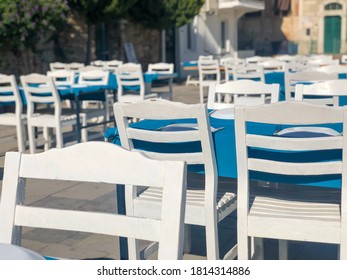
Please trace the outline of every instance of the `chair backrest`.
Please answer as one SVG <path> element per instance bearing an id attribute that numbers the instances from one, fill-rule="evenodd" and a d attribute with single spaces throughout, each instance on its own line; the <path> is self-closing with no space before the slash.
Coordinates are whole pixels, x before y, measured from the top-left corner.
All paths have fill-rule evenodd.
<path id="1" fill-rule="evenodd" d="M 225 66 L 226 64 L 233 65 L 244 64 L 245 62 L 245 60 L 240 58 L 234 57 L 225 57 L 220 59 L 220 65 Z"/>
<path id="2" fill-rule="evenodd" d="M 22 99 L 19 92 L 18 87 L 15 76 L 13 75 L 6 75 L 0 74 L 0 104 L 3 103 L 5 104 L 14 102 L 15 108 L 15 114 L 19 120 L 21 117 L 23 105 Z"/>
<path id="3" fill-rule="evenodd" d="M 276 59 L 268 59 L 270 60 L 266 60 L 259 62 L 259 65 L 262 65 L 264 70 L 271 71 L 284 71 L 284 68 L 286 63 L 283 61 Z"/>
<path id="4" fill-rule="evenodd" d="M 79 76 L 78 77 L 78 84 L 97 85 L 108 85 L 110 73 L 107 71 L 106 71 L 99 69 L 94 69 L 96 70 L 84 71 L 80 72 Z"/>
<path id="5" fill-rule="evenodd" d="M 338 79 L 338 74 L 336 73 L 326 73 L 318 71 L 309 70 L 307 71 L 302 71 L 293 73 L 287 72 L 285 72 L 285 95 L 286 101 L 289 101 L 293 99 L 293 94 L 295 91 L 295 85 L 298 83 L 312 83 L 324 81 L 329 80 L 333 80 Z"/>
<path id="6" fill-rule="evenodd" d="M 55 85 L 53 78 L 48 76 L 34 73 L 24 76 L 19 77 L 24 90 L 25 97 L 27 101 L 27 113 L 28 119 L 35 114 L 36 110 L 36 104 L 53 104 L 55 118 L 59 119 L 61 114 L 62 109 L 61 100 Z"/>
<path id="7" fill-rule="evenodd" d="M 201 55 L 198 57 L 198 61 L 208 61 L 213 60 L 213 56 L 211 55 Z"/>
<path id="8" fill-rule="evenodd" d="M 250 80 L 238 80 L 236 81 L 230 81 L 219 85 L 211 84 L 209 88 L 208 102 L 207 103 L 208 109 L 219 109 L 233 107 L 236 105 L 258 105 L 265 104 L 269 96 L 271 103 L 278 102 L 279 98 L 279 84 L 266 84 L 261 82 Z M 224 102 L 218 100 L 218 94 L 222 94 L 224 97 Z M 232 98 L 225 98 L 229 95 Z M 226 103 L 225 100 L 231 101 Z"/>
<path id="9" fill-rule="evenodd" d="M 119 102 L 133 102 L 140 101 L 145 99 L 145 87 L 143 74 L 142 70 L 141 65 L 137 64 L 129 64 L 127 63 L 120 66 L 115 70 L 118 87 L 117 96 Z"/>
<path id="10" fill-rule="evenodd" d="M 286 62 L 284 66 L 284 72 L 295 72 L 306 71 L 315 69 L 315 67 L 310 66 L 304 63 L 305 62 L 296 61 L 298 60 L 294 60 L 292 61 Z"/>
<path id="11" fill-rule="evenodd" d="M 86 65 L 83 63 L 73 62 L 68 64 L 68 69 L 66 70 L 76 71 L 80 71 L 78 70 Z"/>
<path id="12" fill-rule="evenodd" d="M 339 64 L 339 60 L 330 58 L 328 57 L 320 57 L 322 58 L 310 59 L 308 62 L 309 65 L 317 66 L 319 67 L 329 65 L 337 65 Z"/>
<path id="13" fill-rule="evenodd" d="M 262 65 L 256 64 L 247 64 L 245 65 L 237 65 L 234 69 L 233 74 L 234 80 L 245 79 L 249 79 L 259 81 L 265 83 L 265 78 L 264 69 Z"/>
<path id="14" fill-rule="evenodd" d="M 212 81 L 219 83 L 221 78 L 220 75 L 220 68 L 218 60 L 199 60 L 198 63 L 199 78 L 199 82 L 200 86 L 207 85 Z"/>
<path id="15" fill-rule="evenodd" d="M 157 72 L 163 74 L 173 74 L 174 72 L 174 64 L 172 63 L 167 63 L 161 62 L 159 63 L 149 64 L 148 67 L 148 72 Z"/>
<path id="16" fill-rule="evenodd" d="M 49 71 L 47 72 L 47 76 L 52 77 L 56 85 L 71 85 L 75 84 L 76 77 L 76 73 L 74 71 L 64 70 L 59 70 L 55 71 Z"/>
<path id="17" fill-rule="evenodd" d="M 347 66 L 341 65 L 325 65 L 327 66 L 322 66 L 317 69 L 319 71 L 321 71 L 327 73 L 334 73 L 343 74 L 347 74 Z"/>
<path id="18" fill-rule="evenodd" d="M 329 159 L 325 156 L 333 150 L 345 149 L 347 145 L 346 131 L 347 127 L 347 113 L 346 108 L 314 105 L 302 102 L 289 101 L 252 107 L 235 107 L 235 126 L 238 181 L 238 219 L 243 222 L 238 225 L 247 225 L 250 203 L 250 173 L 260 172 L 275 180 L 274 176 L 278 176 L 284 182 L 293 182 L 293 175 L 297 178 L 302 176 L 306 179 L 311 176 L 317 178 L 316 176 L 342 174 L 342 191 L 341 202 L 346 201 L 346 171 L 345 164 L 347 153 L 342 151 L 342 160 L 334 157 Z M 306 138 L 302 134 L 300 138 L 282 137 L 271 135 L 257 135 L 246 129 L 250 129 L 248 123 L 303 126 L 334 124 L 343 124 L 343 135 L 337 136 Z M 272 188 L 270 192 L 276 192 L 276 188 Z M 341 214 L 346 215 L 342 209 Z M 279 157 L 278 153 L 284 155 Z M 300 196 L 295 199 L 302 199 Z"/>
<path id="19" fill-rule="evenodd" d="M 105 64 L 105 61 L 99 60 L 94 60 L 96 61 L 91 61 L 90 65 L 95 66 L 101 68 L 103 68 Z"/>
<path id="20" fill-rule="evenodd" d="M 123 64 L 123 61 L 117 60 L 113 60 L 109 61 L 105 61 L 104 70 L 110 71 L 113 72 L 115 71 L 115 69 Z"/>
<path id="21" fill-rule="evenodd" d="M 183 226 L 185 207 L 185 195 L 186 167 L 183 161 L 162 161 L 150 159 L 138 153 L 128 151 L 116 145 L 103 142 L 88 142 L 61 149 L 52 149 L 43 153 L 32 155 L 10 152 L 6 154 L 3 186 L 1 199 L 0 218 L 1 223 L 0 242 L 16 244 L 20 242 L 20 232 L 19 227 L 23 226 L 84 232 L 128 237 L 159 242 L 159 259 L 181 259 L 183 254 Z M 100 183 L 125 185 L 126 189 L 134 186 L 151 186 L 163 189 L 162 210 L 160 220 L 91 211 L 85 211 L 69 209 L 59 209 L 24 205 L 24 191 L 26 178 Z M 116 160 L 112 163 L 105 160 L 105 156 Z M 48 188 L 55 184 L 47 184 Z M 100 184 L 100 188 L 106 185 Z"/>
<path id="22" fill-rule="evenodd" d="M 56 62 L 51 63 L 49 64 L 50 68 L 51 71 L 64 70 L 68 70 L 68 64 L 66 63 Z"/>
<path id="23" fill-rule="evenodd" d="M 314 104 L 327 105 L 339 106 L 339 96 L 347 96 L 347 80 L 343 79 L 338 80 L 333 80 L 311 84 L 310 85 L 298 84 L 295 87 L 295 100 L 300 101 L 304 101 L 309 102 Z M 311 98 L 315 96 L 317 98 Z"/>
<path id="24" fill-rule="evenodd" d="M 206 104 L 186 104 L 159 99 L 149 100 L 136 103 L 114 103 L 114 113 L 120 139 L 122 146 L 129 150 L 137 150 L 136 140 L 139 140 L 153 143 L 153 150 L 145 151 L 141 149 L 145 154 L 152 158 L 171 160 L 184 160 L 188 165 L 203 164 L 205 172 L 205 201 L 209 201 L 214 204 L 217 185 L 217 168 L 213 143 Z M 152 120 L 164 120 L 168 121 L 177 120 L 190 119 L 190 122 L 196 123 L 196 127 L 191 129 L 185 129 L 180 127 L 168 126 L 158 130 L 152 130 L 138 129 L 134 126 L 130 128 L 128 118 Z M 170 146 L 167 150 L 159 148 L 165 143 Z M 186 151 L 189 144 L 196 147 L 192 150 Z"/>

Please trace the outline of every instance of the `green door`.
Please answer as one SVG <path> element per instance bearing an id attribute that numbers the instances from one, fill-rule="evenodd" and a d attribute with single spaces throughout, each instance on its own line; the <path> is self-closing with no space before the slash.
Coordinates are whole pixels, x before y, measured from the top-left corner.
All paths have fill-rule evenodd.
<path id="1" fill-rule="evenodd" d="M 335 54 L 340 53 L 341 39 L 341 17 L 339 16 L 326 16 L 324 19 L 324 53 L 330 53 Z"/>

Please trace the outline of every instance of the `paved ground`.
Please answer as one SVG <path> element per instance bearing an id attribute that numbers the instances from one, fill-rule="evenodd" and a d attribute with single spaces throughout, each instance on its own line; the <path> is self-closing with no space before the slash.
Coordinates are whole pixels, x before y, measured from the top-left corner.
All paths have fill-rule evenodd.
<path id="1" fill-rule="evenodd" d="M 59 257 L 78 259 L 96 258 L 103 259 L 115 259 L 119 258 L 118 245 L 118 239 L 101 235 L 71 232 L 50 230 L 44 230 L 25 228 L 23 232 L 23 246 L 34 250 L 44 255 L 53 255 Z M 102 189 L 99 185 L 70 182 L 48 182 L 43 180 L 37 181 L 30 180 L 28 184 L 25 203 L 39 206 L 43 205 L 53 207 L 103 211 L 112 212 L 116 211 L 116 199 L 114 186 L 106 186 Z M 289 254 L 291 259 L 336 259 L 337 249 L 335 245 L 322 245 L 294 242 L 289 245 Z M 1 190 L 4 162 L 4 156 L 7 151 L 16 151 L 17 145 L 14 128 L 1 126 L 0 131 L 0 195 Z M 236 220 L 235 215 L 220 223 L 220 250 L 223 255 L 236 241 Z M 192 227 L 192 248 L 191 253 L 185 255 L 185 259 L 204 259 L 205 251 L 203 227 Z M 175 84 L 173 100 L 188 103 L 197 103 L 199 99 L 199 87 L 180 85 Z M 274 259 L 278 258 L 277 249 L 277 242 L 272 240 L 265 240 L 265 259 Z M 235 182 L 221 177 L 220 187 L 226 187 L 235 186 Z M 202 180 L 198 175 L 190 174 L 188 179 L 192 181 Z M 99 136 L 98 140 L 103 141 L 103 130 L 99 129 L 94 131 Z"/>

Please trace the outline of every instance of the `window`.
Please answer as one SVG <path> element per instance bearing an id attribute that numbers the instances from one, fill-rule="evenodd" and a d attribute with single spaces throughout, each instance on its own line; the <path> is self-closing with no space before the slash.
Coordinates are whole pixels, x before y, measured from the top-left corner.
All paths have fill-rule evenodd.
<path id="1" fill-rule="evenodd" d="M 338 3 L 331 3 L 329 4 L 328 4 L 325 6 L 325 10 L 338 10 L 342 9 L 342 5 Z"/>

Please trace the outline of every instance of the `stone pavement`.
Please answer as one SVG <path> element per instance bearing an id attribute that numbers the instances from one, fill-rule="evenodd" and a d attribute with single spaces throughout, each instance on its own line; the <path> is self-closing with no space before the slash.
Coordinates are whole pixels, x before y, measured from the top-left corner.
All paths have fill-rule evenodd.
<path id="1" fill-rule="evenodd" d="M 102 235 L 62 231 L 26 228 L 23 231 L 23 246 L 38 252 L 43 255 L 48 255 L 67 258 L 78 259 L 119 259 L 119 247 L 117 238 Z M 25 203 L 38 206 L 42 206 L 111 212 L 116 211 L 116 204 L 115 187 L 110 185 L 105 189 L 96 184 L 88 184 L 76 182 L 56 182 L 52 183 L 46 180 L 29 180 Z M 294 242 L 289 245 L 289 254 L 291 259 L 336 259 L 337 245 L 322 245 Z M 18 150 L 14 127 L 0 126 L 0 196 L 2 182 L 5 152 Z M 235 215 L 220 222 L 220 250 L 222 256 L 236 241 L 236 217 Z M 204 231 L 202 227 L 192 226 L 192 248 L 191 253 L 185 255 L 184 259 L 205 259 L 205 250 Z M 173 100 L 188 103 L 197 103 L 199 99 L 199 88 L 195 86 L 186 86 L 182 84 L 174 84 Z M 272 240 L 266 240 L 265 247 L 265 259 L 278 259 L 277 242 Z M 220 178 L 219 187 L 236 187 L 236 181 L 224 178 Z M 194 174 L 189 174 L 188 180 L 196 181 L 201 180 L 201 176 Z M 98 140 L 103 141 L 102 125 L 100 129 L 95 129 L 94 133 L 99 135 Z M 49 183 L 51 188 L 46 188 Z"/>

